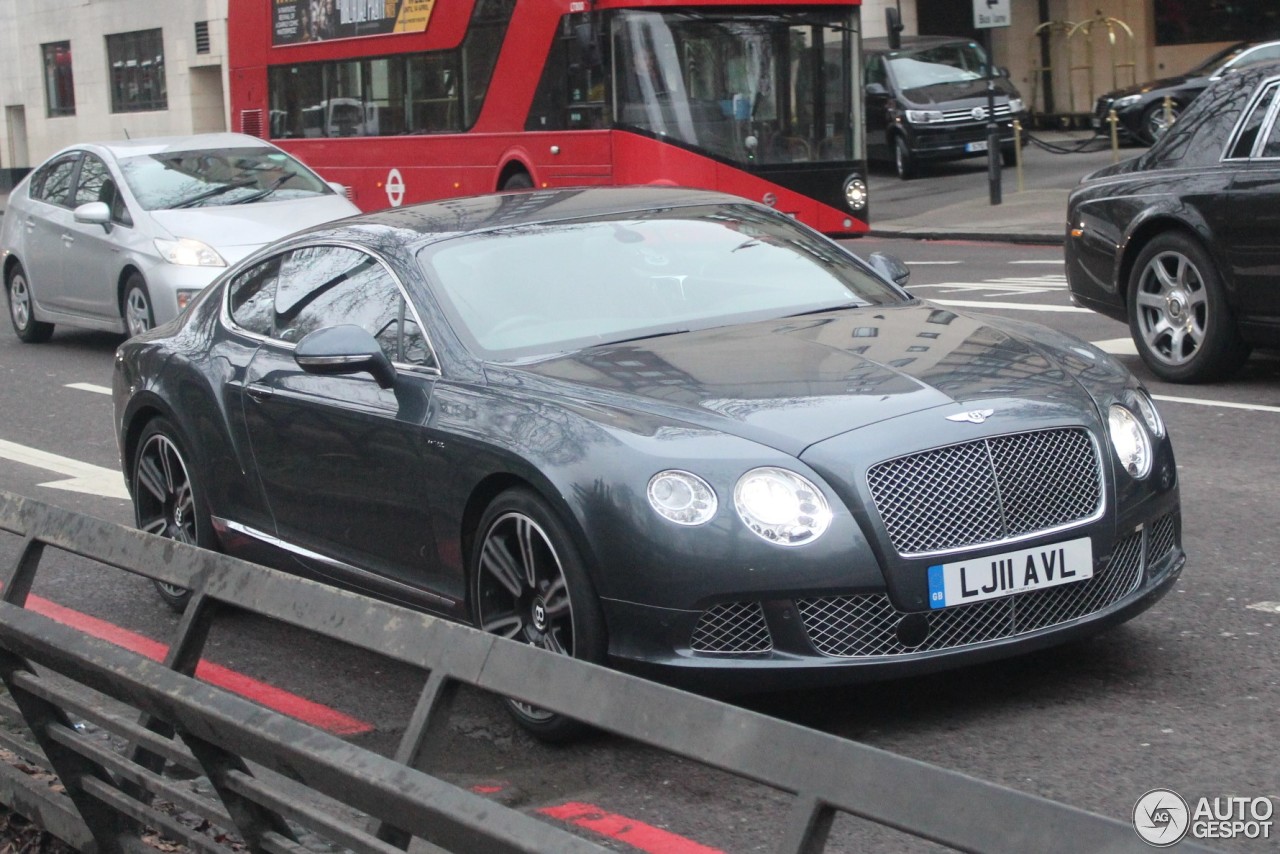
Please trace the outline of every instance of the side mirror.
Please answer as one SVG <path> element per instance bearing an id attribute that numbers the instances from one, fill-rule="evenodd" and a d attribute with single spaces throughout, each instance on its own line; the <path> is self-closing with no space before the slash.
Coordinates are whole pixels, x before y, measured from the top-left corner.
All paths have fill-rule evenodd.
<path id="1" fill-rule="evenodd" d="M 111 221 L 111 208 L 104 202 L 96 201 L 83 204 L 75 208 L 73 212 L 74 220 L 79 223 L 109 225 Z"/>
<path id="2" fill-rule="evenodd" d="M 370 373 L 382 388 L 389 388 L 395 383 L 396 371 L 382 348 L 370 333 L 357 325 L 345 324 L 320 329 L 307 334 L 298 342 L 294 351 L 294 360 L 304 372 L 320 375 L 347 375 L 365 372 Z"/>
<path id="3" fill-rule="evenodd" d="M 881 83 L 872 82 L 865 85 L 865 92 L 867 96 L 884 97 L 889 95 L 888 89 Z"/>
<path id="4" fill-rule="evenodd" d="M 326 183 L 333 191 L 342 196 L 349 199 L 348 188 L 344 185 L 340 183 L 331 181 L 327 181 Z"/>
<path id="5" fill-rule="evenodd" d="M 870 254 L 867 259 L 867 263 L 877 273 L 887 280 L 901 287 L 905 288 L 910 277 L 910 271 L 906 264 L 897 256 L 877 251 Z"/>

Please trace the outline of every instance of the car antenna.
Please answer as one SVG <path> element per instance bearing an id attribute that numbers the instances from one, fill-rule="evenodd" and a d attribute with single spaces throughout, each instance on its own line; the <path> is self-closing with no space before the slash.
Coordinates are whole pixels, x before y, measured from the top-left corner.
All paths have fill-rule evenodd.
<path id="1" fill-rule="evenodd" d="M 126 127 L 123 130 L 126 140 L 127 140 L 131 139 L 130 135 Z"/>

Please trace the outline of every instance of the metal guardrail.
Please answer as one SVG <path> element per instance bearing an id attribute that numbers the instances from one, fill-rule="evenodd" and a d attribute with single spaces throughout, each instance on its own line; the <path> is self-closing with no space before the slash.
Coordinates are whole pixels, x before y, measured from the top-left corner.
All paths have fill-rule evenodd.
<path id="1" fill-rule="evenodd" d="M 578 718 L 596 727 L 794 795 L 779 850 L 804 854 L 823 850 L 836 814 L 846 813 L 961 850 L 989 852 L 1140 852 L 1148 850 L 1128 824 L 661 685 L 510 641 L 407 609 L 9 494 L 0 492 L 0 529 L 24 538 L 21 553 L 4 577 L 0 616 L 0 673 L 34 742 L 0 732 L 0 745 L 57 773 L 65 795 L 0 762 L 0 801 L 82 850 L 137 851 L 146 826 L 202 852 L 227 852 L 216 839 L 223 830 L 241 838 L 251 850 L 280 854 L 339 849 L 384 854 L 409 849 L 490 852 L 605 851 L 590 841 L 431 776 L 432 749 L 442 740 L 455 693 L 463 683 Z M 422 669 L 429 674 L 394 759 L 380 756 L 192 677 L 210 627 L 225 608 L 245 609 Z M 78 632 L 23 607 L 47 546 L 194 591 L 163 665 Z M 212 797 L 164 774 L 166 763 L 208 778 Z M 207 833 L 178 821 L 162 801 L 201 818 L 216 830 Z M 110 742 L 77 729 L 75 720 L 86 720 L 112 734 Z"/>

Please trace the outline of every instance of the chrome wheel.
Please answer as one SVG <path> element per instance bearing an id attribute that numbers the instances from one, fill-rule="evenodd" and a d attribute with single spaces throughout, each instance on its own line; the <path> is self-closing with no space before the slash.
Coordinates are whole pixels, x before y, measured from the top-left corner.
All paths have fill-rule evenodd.
<path id="1" fill-rule="evenodd" d="M 152 309 L 146 287 L 138 277 L 130 278 L 125 297 L 125 318 L 126 328 L 130 336 L 136 336 L 151 329 L 154 325 Z"/>
<path id="2" fill-rule="evenodd" d="M 1176 251 L 1164 251 L 1153 256 L 1142 271 L 1135 296 L 1137 329 L 1148 351 L 1161 362 L 1174 367 L 1185 365 L 1196 357 L 1204 341 L 1209 319 L 1208 293 L 1201 272 L 1188 256 Z"/>
<path id="3" fill-rule="evenodd" d="M 1151 106 L 1143 115 L 1142 128 L 1148 144 L 1154 144 L 1176 121 L 1180 113 L 1176 106 L 1171 106 L 1167 115 L 1162 102 Z"/>
<path id="4" fill-rule="evenodd" d="M 561 560 L 545 530 L 530 517 L 520 512 L 508 512 L 495 519 L 487 529 L 480 550 L 476 605 L 478 623 L 483 630 L 569 656 L 574 655 L 573 610 Z M 516 700 L 508 700 L 515 710 L 533 721 L 546 721 L 554 717 L 553 713 Z"/>
<path id="5" fill-rule="evenodd" d="M 133 494 L 136 524 L 139 529 L 158 536 L 193 545 L 201 545 L 199 510 L 195 491 L 187 465 L 179 448 L 166 433 L 156 430 L 149 432 L 137 454 L 133 475 Z M 190 595 L 186 588 L 156 580 L 155 584 L 165 601 L 175 607 L 183 607 Z"/>
<path id="6" fill-rule="evenodd" d="M 22 272 L 18 271 L 11 278 L 9 290 L 9 296 L 11 316 L 15 328 L 21 330 L 27 328 L 31 320 L 31 302 L 30 295 L 25 277 Z"/>

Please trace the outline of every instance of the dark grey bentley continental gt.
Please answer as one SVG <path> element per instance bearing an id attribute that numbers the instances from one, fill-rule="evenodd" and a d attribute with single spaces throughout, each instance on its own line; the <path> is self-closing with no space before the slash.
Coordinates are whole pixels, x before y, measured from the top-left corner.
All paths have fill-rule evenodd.
<path id="1" fill-rule="evenodd" d="M 1169 589 L 1183 567 L 1178 486 L 1171 442 L 1151 400 L 1130 372 L 1094 347 L 1038 325 L 962 315 L 914 298 L 878 269 L 784 215 L 730 196 L 667 188 L 550 191 L 447 201 L 344 220 L 297 234 L 240 263 L 202 293 L 179 320 L 126 342 L 118 352 L 113 389 L 121 454 L 140 528 L 362 589 L 548 649 L 698 687 L 770 689 L 906 674 L 1005 656 L 1083 636 L 1135 616 Z M 552 738 L 572 723 L 513 702 L 522 724 Z M 186 591 L 162 589 L 180 607 Z"/>

